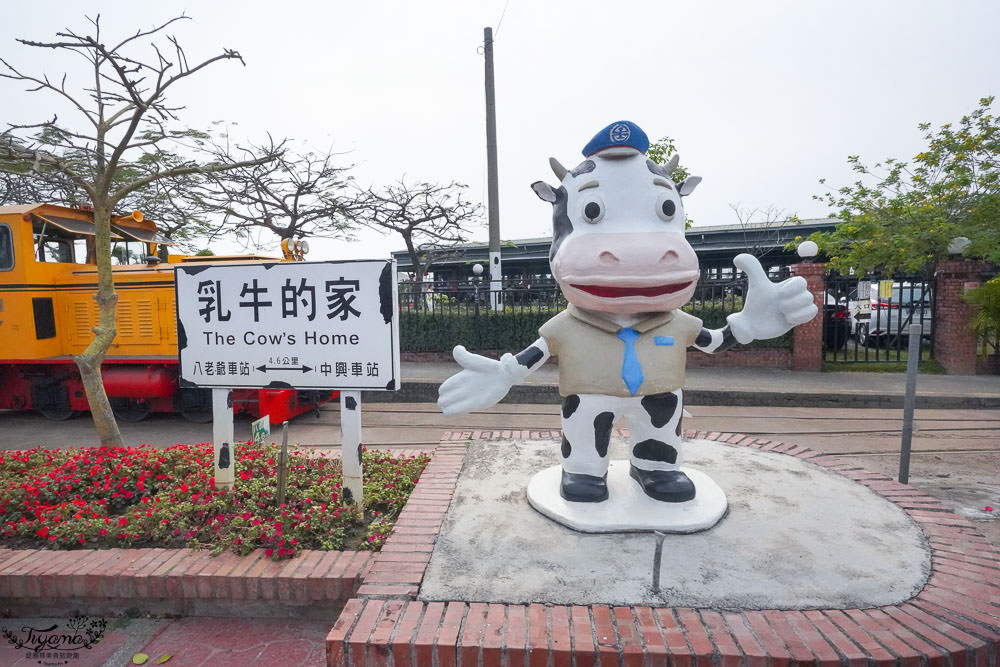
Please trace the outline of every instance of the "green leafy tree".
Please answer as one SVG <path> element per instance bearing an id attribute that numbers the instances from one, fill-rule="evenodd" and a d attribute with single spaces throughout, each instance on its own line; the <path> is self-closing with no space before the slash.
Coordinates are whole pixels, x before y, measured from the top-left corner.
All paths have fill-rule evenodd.
<path id="1" fill-rule="evenodd" d="M 122 439 L 103 385 L 100 367 L 116 335 L 116 296 L 112 268 L 110 224 L 113 213 L 133 194 L 156 182 L 242 166 L 187 159 L 166 166 L 157 157 L 172 146 L 192 140 L 191 131 L 171 129 L 182 108 L 169 104 L 167 94 L 174 86 L 219 61 L 243 61 L 238 51 L 227 49 L 200 62 L 190 62 L 176 37 L 163 34 L 173 24 L 186 18 L 182 16 L 116 41 L 102 33 L 99 15 L 83 34 L 67 29 L 57 33 L 54 41 L 18 40 L 22 45 L 85 61 L 84 70 L 69 70 L 57 78 L 27 72 L 0 58 L 0 78 L 24 86 L 33 97 L 32 109 L 44 109 L 48 120 L 11 125 L 0 131 L 0 166 L 16 169 L 19 173 L 58 174 L 84 192 L 93 206 L 98 287 L 95 296 L 99 315 L 92 342 L 75 358 L 100 442 L 107 446 L 121 446 Z M 135 175 L 122 180 L 125 166 L 136 168 Z M 253 160 L 266 161 L 276 158 L 277 152 Z M 58 112 L 65 112 L 72 122 L 61 119 Z M 150 51 L 138 51 L 151 41 Z M 39 141 L 39 132 L 47 138 Z"/>
<path id="2" fill-rule="evenodd" d="M 927 146 L 909 161 L 890 158 L 869 167 L 856 155 L 847 159 L 859 178 L 853 183 L 816 197 L 835 209 L 840 222 L 832 233 L 816 233 L 810 237 L 830 259 L 831 266 L 845 274 L 852 269 L 857 273 L 932 272 L 937 262 L 948 255 L 948 245 L 956 237 L 964 236 L 972 241 L 964 255 L 1000 262 L 1000 175 L 1000 122 L 991 112 L 994 97 L 980 99 L 977 108 L 957 124 L 947 123 L 933 131 L 928 123 L 919 125 Z"/>
<path id="3" fill-rule="evenodd" d="M 146 218 L 156 222 L 158 235 L 169 240 L 173 246 L 190 251 L 195 250 L 197 241 L 210 235 L 214 228 L 211 224 L 211 211 L 196 194 L 205 186 L 204 174 L 193 173 L 188 175 L 153 181 L 146 186 L 128 193 L 115 205 L 116 213 L 125 215 L 135 210 L 141 211 Z M 22 162 L 0 160 L 0 205 L 38 203 L 58 204 L 73 207 L 91 203 L 86 191 L 64 171 L 44 168 L 36 169 Z M 121 161 L 114 175 L 114 189 L 124 186 L 151 172 L 162 172 L 184 165 L 185 159 L 178 154 L 163 150 L 158 150 L 141 155 L 136 165 Z M 44 151 L 65 165 L 71 165 L 74 173 L 84 180 L 92 181 L 96 178 L 86 152 L 71 148 L 64 150 L 56 132 L 44 127 L 33 139 L 36 149 Z M 188 130 L 188 137 L 199 143 L 205 139 L 202 133 Z M 166 245 L 161 245 L 161 259 L 166 260 Z"/>
<path id="4" fill-rule="evenodd" d="M 665 136 L 651 143 L 646 156 L 655 163 L 666 166 L 677 153 L 676 147 L 673 138 Z M 685 180 L 690 174 L 689 170 L 684 166 L 679 164 L 679 157 L 678 155 L 675 165 L 671 171 L 671 178 L 676 183 Z M 694 221 L 686 217 L 685 228 L 688 229 L 692 226 Z"/>
<path id="5" fill-rule="evenodd" d="M 677 152 L 674 139 L 667 135 L 652 143 L 647 151 L 647 157 L 657 164 L 665 165 Z M 680 182 L 687 178 L 690 174 L 689 170 L 678 163 L 671 173 L 671 178 L 676 182 Z"/>

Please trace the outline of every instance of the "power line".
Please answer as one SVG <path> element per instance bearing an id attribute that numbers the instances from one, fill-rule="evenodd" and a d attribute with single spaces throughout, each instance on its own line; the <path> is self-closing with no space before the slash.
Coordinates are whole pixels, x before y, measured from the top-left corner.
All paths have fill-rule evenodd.
<path id="1" fill-rule="evenodd" d="M 499 20 L 497 24 L 494 36 L 494 40 L 498 36 L 505 14 L 510 3 L 510 0 L 507 0 L 503 9 Z"/>

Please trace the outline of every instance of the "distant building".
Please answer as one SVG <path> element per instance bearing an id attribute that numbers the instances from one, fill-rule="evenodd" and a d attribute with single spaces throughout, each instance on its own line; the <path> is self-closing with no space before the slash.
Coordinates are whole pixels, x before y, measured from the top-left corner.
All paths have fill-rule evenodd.
<path id="1" fill-rule="evenodd" d="M 793 250 L 786 250 L 785 246 L 797 237 L 805 238 L 815 232 L 828 232 L 834 229 L 838 221 L 834 218 L 802 219 L 797 225 L 784 222 L 769 224 L 728 225 L 693 227 L 686 232 L 687 239 L 697 253 L 704 279 L 724 279 L 732 277 L 734 269 L 732 260 L 740 252 L 749 252 L 757 256 L 769 273 L 783 272 L 784 268 L 801 260 Z M 550 237 L 504 241 L 501 245 L 502 270 L 505 282 L 522 285 L 537 284 L 552 281 L 549 264 Z M 488 244 L 484 242 L 457 246 L 449 256 L 434 263 L 430 269 L 436 281 L 451 282 L 466 282 L 474 278 L 473 264 L 481 264 L 484 269 L 484 278 L 488 280 Z M 414 271 L 408 253 L 404 250 L 391 253 L 397 261 L 398 270 L 404 280 Z"/>

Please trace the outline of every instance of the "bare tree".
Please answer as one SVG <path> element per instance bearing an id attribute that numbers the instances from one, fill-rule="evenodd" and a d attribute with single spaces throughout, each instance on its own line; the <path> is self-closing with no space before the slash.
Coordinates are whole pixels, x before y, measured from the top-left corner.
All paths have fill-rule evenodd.
<path id="1" fill-rule="evenodd" d="M 229 49 L 196 64 L 189 63 L 185 51 L 175 37 L 164 33 L 169 26 L 188 17 L 182 15 L 114 42 L 103 37 L 99 16 L 91 20 L 85 35 L 69 29 L 56 33 L 55 41 L 17 40 L 23 45 L 82 57 L 87 65 L 87 79 L 73 86 L 68 73 L 56 79 L 23 71 L 1 58 L 0 77 L 27 86 L 27 92 L 54 96 L 53 104 L 39 102 L 38 108 L 67 107 L 79 121 L 75 125 L 61 123 L 56 113 L 48 120 L 24 124 L 11 124 L 0 133 L 0 162 L 41 173 L 62 174 L 88 196 L 93 206 L 98 285 L 95 297 L 100 313 L 93 340 L 76 359 L 98 436 L 104 445 L 121 445 L 121 436 L 103 387 L 100 367 L 116 334 L 115 314 L 117 302 L 111 265 L 110 220 L 116 208 L 130 195 L 157 181 L 245 166 L 239 163 L 225 164 L 184 159 L 164 169 L 158 159 L 144 159 L 179 141 L 191 140 L 193 132 L 170 130 L 182 108 L 168 103 L 165 94 L 175 85 L 215 63 L 230 60 L 244 62 L 237 51 Z M 247 164 L 272 160 L 282 147 L 273 145 L 269 153 L 251 159 Z M 126 163 L 138 171 L 124 182 L 117 179 Z M 145 57 L 136 52 L 147 39 L 152 39 L 151 50 Z M 38 132 L 46 132 L 48 144 L 38 141 Z"/>
<path id="2" fill-rule="evenodd" d="M 210 175 L 208 186 L 200 192 L 201 203 L 208 209 L 221 214 L 222 223 L 216 226 L 210 238 L 233 233 L 246 247 L 253 244 L 253 232 L 263 229 L 271 232 L 281 240 L 309 237 L 344 238 L 349 236 L 350 221 L 357 208 L 357 195 L 350 187 L 352 178 L 346 174 L 352 165 L 342 166 L 335 164 L 336 153 L 317 154 L 312 152 L 294 153 L 288 150 L 276 160 L 264 163 L 259 160 L 271 150 L 267 146 L 230 149 L 227 140 L 216 143 L 214 149 L 219 163 L 227 165 L 238 162 L 246 165 Z"/>
<path id="3" fill-rule="evenodd" d="M 465 185 L 455 182 L 440 185 L 421 181 L 410 186 L 402 179 L 396 183 L 378 189 L 370 188 L 362 193 L 358 223 L 385 233 L 395 232 L 401 236 L 414 268 L 415 278 L 419 284 L 432 266 L 442 255 L 454 252 L 455 246 L 466 242 L 471 226 L 482 225 L 482 205 L 464 199 Z"/>
<path id="4" fill-rule="evenodd" d="M 745 247 L 747 252 L 757 257 L 762 258 L 774 251 L 779 245 L 781 237 L 781 228 L 788 224 L 797 224 L 799 220 L 796 215 L 787 215 L 784 210 L 772 205 L 766 207 L 749 208 L 738 203 L 734 204 L 730 203 L 729 206 L 736 216 L 743 233 Z"/>

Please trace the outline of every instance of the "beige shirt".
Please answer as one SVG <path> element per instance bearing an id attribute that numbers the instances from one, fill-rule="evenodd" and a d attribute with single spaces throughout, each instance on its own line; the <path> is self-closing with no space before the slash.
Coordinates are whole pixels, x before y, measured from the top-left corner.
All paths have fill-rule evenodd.
<path id="1" fill-rule="evenodd" d="M 551 353 L 559 357 L 560 395 L 583 394 L 598 394 L 627 397 L 631 395 L 622 377 L 625 343 L 616 336 L 622 327 L 589 311 L 583 311 L 572 305 L 542 325 L 539 330 Z M 693 344 L 702 328 L 702 320 L 680 310 L 656 314 L 631 326 L 640 336 L 635 342 L 636 353 L 643 372 L 643 381 L 635 395 L 651 395 L 675 390 L 683 386 L 687 348 Z M 673 344 L 664 344 L 671 338 Z"/>

